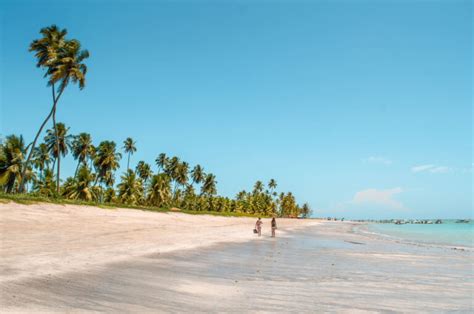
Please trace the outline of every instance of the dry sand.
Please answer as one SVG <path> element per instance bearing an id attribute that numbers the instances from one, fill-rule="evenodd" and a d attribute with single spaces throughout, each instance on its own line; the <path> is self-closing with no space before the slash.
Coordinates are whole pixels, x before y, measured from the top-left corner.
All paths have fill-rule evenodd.
<path id="1" fill-rule="evenodd" d="M 269 220 L 265 221 L 264 237 L 258 239 L 251 233 L 255 219 L 187 215 L 175 213 L 165 214 L 123 209 L 111 210 L 90 207 L 43 204 L 26 206 L 10 203 L 0 205 L 1 234 L 0 285 L 0 309 L 9 312 L 194 312 L 344 312 L 348 313 L 371 312 L 473 312 L 473 264 L 472 251 L 462 251 L 439 247 L 407 245 L 352 232 L 358 224 L 307 220 L 278 220 L 279 230 L 277 239 L 269 238 Z"/>
<path id="2" fill-rule="evenodd" d="M 252 231 L 256 220 L 252 218 L 239 218 L 204 215 L 192 215 L 177 213 L 160 213 L 130 209 L 105 209 L 89 206 L 47 204 L 23 205 L 10 202 L 6 204 L 0 204 L 0 233 L 1 237 L 0 282 L 30 278 L 64 272 L 85 270 L 95 264 L 102 264 L 153 253 L 161 253 L 207 246 L 221 242 L 241 242 L 254 238 Z M 295 228 L 318 224 L 314 221 L 289 219 L 279 219 L 279 226 L 283 233 Z M 269 231 L 270 221 L 264 218 L 264 231 Z"/>

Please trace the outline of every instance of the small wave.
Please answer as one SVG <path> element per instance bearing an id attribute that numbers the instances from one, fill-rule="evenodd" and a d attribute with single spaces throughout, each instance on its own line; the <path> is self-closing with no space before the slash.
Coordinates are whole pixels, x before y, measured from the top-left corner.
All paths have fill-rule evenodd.
<path id="1" fill-rule="evenodd" d="M 427 242 L 419 240 L 408 239 L 387 234 L 380 231 L 380 232 L 369 230 L 367 223 L 363 225 L 357 225 L 352 228 L 352 232 L 358 234 L 372 238 L 375 238 L 381 240 L 386 240 L 402 244 L 425 247 L 447 249 L 463 251 L 474 252 L 474 247 L 459 245 L 447 244 L 432 242 Z"/>

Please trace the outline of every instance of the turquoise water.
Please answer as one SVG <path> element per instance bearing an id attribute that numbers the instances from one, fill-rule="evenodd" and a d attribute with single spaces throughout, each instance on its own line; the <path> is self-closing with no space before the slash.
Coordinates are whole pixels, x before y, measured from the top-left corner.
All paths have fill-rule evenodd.
<path id="1" fill-rule="evenodd" d="M 398 225 L 391 223 L 377 223 L 369 224 L 368 228 L 372 232 L 404 240 L 427 243 L 470 247 L 474 247 L 474 224 L 472 220 L 468 223 L 455 223 L 455 220 L 444 220 L 442 224 L 406 224 Z"/>

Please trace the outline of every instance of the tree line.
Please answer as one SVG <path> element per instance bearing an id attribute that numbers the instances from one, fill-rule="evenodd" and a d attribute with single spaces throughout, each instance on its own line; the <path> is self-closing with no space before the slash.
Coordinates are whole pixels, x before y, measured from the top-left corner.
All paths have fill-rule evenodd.
<path id="1" fill-rule="evenodd" d="M 59 100 L 69 83 L 78 84 L 80 89 L 84 88 L 87 68 L 83 61 L 89 57 L 89 51 L 81 49 L 81 44 L 77 39 L 66 39 L 67 31 L 53 25 L 40 30 L 41 38 L 33 41 L 30 45 L 30 51 L 34 52 L 37 60 L 37 67 L 44 69 L 48 87 L 51 87 L 52 101 L 51 110 L 42 123 L 33 141 L 26 145 L 22 136 L 10 135 L 0 141 L 0 189 L 6 193 L 29 193 L 42 196 L 115 204 L 136 205 L 160 207 L 174 207 L 196 211 L 211 211 L 283 216 L 287 217 L 308 216 L 311 211 L 308 204 L 298 205 L 293 193 L 276 192 L 277 184 L 273 178 L 266 184 L 258 180 L 250 191 L 242 191 L 232 198 L 217 195 L 217 183 L 215 175 L 207 171 L 200 165 L 191 166 L 176 156 L 168 156 L 164 153 L 159 154 L 154 162 L 155 170 L 152 165 L 144 161 L 139 161 L 134 167 L 130 165 L 131 157 L 137 150 L 135 141 L 130 137 L 124 140 L 121 150 L 114 141 L 105 140 L 94 146 L 90 133 L 69 134 L 69 128 L 63 123 L 55 121 Z M 71 154 L 77 164 L 73 175 L 61 182 L 61 159 Z M 127 159 L 127 168 L 116 182 L 116 175 L 124 153 Z M 51 118 L 53 127 L 47 130 L 42 142 L 37 145 L 43 130 Z"/>

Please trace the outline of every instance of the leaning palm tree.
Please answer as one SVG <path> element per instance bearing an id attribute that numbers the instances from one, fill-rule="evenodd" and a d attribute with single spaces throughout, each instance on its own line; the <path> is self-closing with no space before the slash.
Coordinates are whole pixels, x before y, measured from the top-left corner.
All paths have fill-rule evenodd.
<path id="1" fill-rule="evenodd" d="M 26 150 L 22 136 L 11 135 L 6 137 L 5 141 L 0 146 L 0 187 L 2 187 L 5 192 L 10 193 L 16 188 L 21 179 L 22 174 L 27 176 L 29 171 L 22 171 L 24 158 Z"/>
<path id="2" fill-rule="evenodd" d="M 61 59 L 51 71 L 51 79 L 54 81 L 59 82 L 58 95 L 60 95 L 70 82 L 78 83 L 81 90 L 85 84 L 85 74 L 88 68 L 83 64 L 81 62 L 90 55 L 87 51 L 82 51 L 80 42 L 74 39 L 65 42 L 64 46 L 61 50 Z M 60 130 L 56 122 L 56 107 L 55 107 L 52 115 L 53 125 L 56 137 L 60 139 Z M 60 164 L 61 154 L 58 155 L 57 186 L 58 194 L 59 192 Z M 61 151 L 59 140 L 56 144 L 56 150 Z"/>
<path id="3" fill-rule="evenodd" d="M 127 170 L 131 169 L 129 167 L 130 157 L 137 149 L 135 145 L 136 144 L 132 138 L 129 137 L 123 142 L 124 144 L 123 148 L 125 153 L 128 154 L 127 165 Z"/>
<path id="4" fill-rule="evenodd" d="M 81 50 L 81 46 L 79 41 L 74 39 L 70 40 L 66 40 L 67 30 L 58 28 L 55 24 L 40 30 L 41 38 L 33 41 L 30 45 L 29 51 L 35 52 L 37 60 L 36 66 L 45 69 L 45 76 L 48 80 L 47 85 L 52 87 L 52 106 L 51 110 L 41 125 L 32 143 L 22 171 L 19 190 L 23 192 L 24 186 L 24 173 L 27 169 L 35 148 L 36 143 L 44 127 L 51 117 L 53 117 L 54 127 L 56 131 L 55 115 L 58 102 L 65 89 L 70 82 L 78 84 L 81 91 L 84 87 L 87 68 L 83 61 L 89 57 L 88 50 Z M 56 91 L 57 84 L 59 85 Z"/>
<path id="5" fill-rule="evenodd" d="M 62 123 L 56 123 L 56 129 L 52 130 L 52 129 L 48 130 L 45 138 L 45 142 L 49 151 L 57 163 L 56 181 L 57 193 L 59 193 L 60 185 L 60 168 L 61 156 L 65 157 L 71 147 L 72 136 L 67 134 L 69 129 Z"/>
<path id="6" fill-rule="evenodd" d="M 91 136 L 89 133 L 81 133 L 73 137 L 72 146 L 72 154 L 74 159 L 78 161 L 75 172 L 74 177 L 78 176 L 77 175 L 80 165 L 87 166 L 87 162 L 91 155 L 93 150 L 93 146 Z"/>
<path id="7" fill-rule="evenodd" d="M 203 182 L 203 184 L 201 188 L 201 195 L 203 194 L 211 196 L 212 195 L 216 194 L 217 192 L 216 184 L 215 175 L 214 175 L 210 173 L 208 174 L 207 174 Z"/>
<path id="8" fill-rule="evenodd" d="M 114 173 L 119 167 L 119 162 L 121 158 L 121 154 L 116 151 L 116 143 L 112 141 L 102 141 L 97 148 L 96 153 L 94 160 L 94 165 L 96 169 L 97 174 L 96 179 L 94 186 L 98 182 L 104 183 L 108 187 L 112 186 L 114 182 Z"/>

